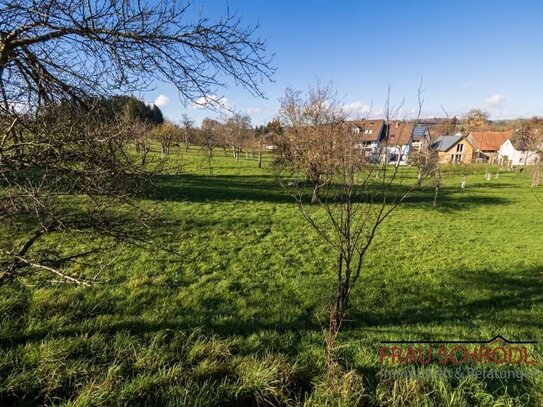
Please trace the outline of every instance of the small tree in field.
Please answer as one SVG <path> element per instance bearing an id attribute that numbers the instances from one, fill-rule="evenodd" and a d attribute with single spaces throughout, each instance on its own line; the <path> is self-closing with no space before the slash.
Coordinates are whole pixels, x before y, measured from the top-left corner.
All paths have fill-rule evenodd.
<path id="1" fill-rule="evenodd" d="M 277 156 L 278 173 L 282 184 L 295 199 L 304 218 L 327 244 L 333 257 L 337 259 L 335 267 L 336 286 L 333 304 L 330 313 L 330 332 L 337 333 L 347 317 L 350 305 L 350 296 L 364 269 L 364 260 L 379 227 L 425 178 L 427 166 L 422 166 L 420 176 L 418 168 L 403 168 L 397 163 L 392 165 L 374 161 L 360 145 L 361 137 L 344 119 L 343 111 L 330 85 L 318 85 L 305 94 L 288 90 L 282 104 L 281 116 L 285 118 L 282 150 Z M 386 129 L 390 120 L 398 110 L 386 102 Z M 388 136 L 386 131 L 379 151 L 387 151 Z M 308 205 L 309 201 L 318 205 Z"/>
<path id="2" fill-rule="evenodd" d="M 179 141 L 180 136 L 182 132 L 180 128 L 175 124 L 167 121 L 159 125 L 154 127 L 151 132 L 151 136 L 160 143 L 161 147 L 161 155 L 163 159 L 170 155 L 171 149 L 173 145 Z"/>
<path id="3" fill-rule="evenodd" d="M 209 175 L 213 175 L 213 168 L 212 164 L 213 160 L 213 151 L 217 145 L 221 131 L 221 124 L 216 120 L 208 118 L 204 118 L 202 122 L 200 132 L 200 144 L 205 148 L 206 152 L 207 161 L 208 165 Z"/>
<path id="4" fill-rule="evenodd" d="M 528 152 L 524 159 L 526 164 L 532 163 L 532 171 L 531 188 L 537 188 L 541 181 L 541 169 L 543 153 L 543 118 L 537 117 L 532 117 L 531 119 L 522 121 L 519 128 L 516 129 L 512 137 L 517 142 Z"/>
<path id="5" fill-rule="evenodd" d="M 284 97 L 280 99 L 281 106 L 279 116 L 284 129 L 279 153 L 283 163 L 288 163 L 302 173 L 306 179 L 312 186 L 312 192 L 311 203 L 319 203 L 319 191 L 330 181 L 334 168 L 339 163 L 334 151 L 338 131 L 342 126 L 345 119 L 345 115 L 338 102 L 331 84 L 319 84 L 315 87 L 311 88 L 305 93 L 287 88 Z"/>
<path id="6" fill-rule="evenodd" d="M 223 132 L 226 143 L 231 146 L 233 156 L 237 162 L 239 160 L 241 151 L 250 138 L 252 134 L 251 120 L 249 116 L 243 115 L 237 113 L 233 115 L 225 118 L 222 127 Z"/>
<path id="7" fill-rule="evenodd" d="M 189 151 L 191 139 L 193 135 L 193 131 L 194 121 L 193 121 L 185 114 L 183 114 L 182 118 L 181 125 L 183 132 L 183 142 L 185 149 L 185 151 Z"/>

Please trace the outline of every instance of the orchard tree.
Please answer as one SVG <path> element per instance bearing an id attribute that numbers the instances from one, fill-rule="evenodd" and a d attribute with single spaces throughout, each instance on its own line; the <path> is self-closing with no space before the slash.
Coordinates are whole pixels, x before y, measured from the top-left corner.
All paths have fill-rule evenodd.
<path id="1" fill-rule="evenodd" d="M 528 151 L 527 155 L 524 159 L 525 163 L 529 161 L 533 162 L 532 173 L 531 187 L 535 188 L 539 186 L 541 181 L 541 169 L 543 153 L 543 118 L 539 117 L 532 117 L 531 119 L 522 121 L 519 127 L 514 132 L 512 137 L 514 141 L 521 145 L 524 150 Z"/>
<path id="2" fill-rule="evenodd" d="M 133 116 L 139 116 L 142 109 L 149 122 L 160 123 L 164 118 L 156 105 L 148 110 L 131 97 L 125 105 L 126 113 L 109 116 L 100 101 L 119 94 L 137 94 L 148 89 L 157 81 L 170 82 L 176 87 L 182 101 L 187 104 L 220 92 L 230 79 L 254 95 L 262 97 L 261 84 L 273 76 L 265 42 L 257 37 L 256 27 L 244 25 L 238 16 L 227 11 L 225 17 L 207 18 L 189 1 L 162 1 L 158 2 L 83 0 L 7 0 L 0 3 L 0 219 L 13 239 L 0 241 L 1 281 L 6 281 L 37 269 L 64 276 L 71 282 L 83 280 L 69 277 L 64 268 L 91 249 L 78 253 L 63 253 L 50 246 L 46 252 L 35 250 L 36 244 L 52 233 L 60 237 L 78 236 L 86 227 L 124 239 L 127 235 L 126 222 L 116 221 L 120 206 L 110 211 L 114 200 L 123 200 L 142 190 L 147 179 L 149 146 L 142 131 L 133 129 Z M 139 134 L 141 159 L 126 152 L 124 144 L 131 134 Z M 142 217 L 132 209 L 125 214 L 127 219 L 134 213 L 129 229 L 137 229 L 133 219 Z"/>
<path id="3" fill-rule="evenodd" d="M 283 163 L 289 163 L 298 170 L 304 172 L 306 179 L 312 184 L 312 203 L 319 203 L 319 191 L 329 182 L 338 162 L 335 156 L 335 139 L 345 120 L 346 116 L 339 103 L 332 85 L 319 83 L 314 87 L 309 88 L 305 93 L 287 88 L 284 95 L 280 100 L 280 106 L 279 117 L 284 131 L 282 137 L 284 142 L 279 145 L 280 149 L 279 153 Z"/>
<path id="4" fill-rule="evenodd" d="M 185 151 L 189 151 L 191 139 L 193 134 L 194 121 L 193 121 L 185 114 L 182 115 L 181 125 L 183 132 L 183 143 L 185 147 Z"/>
<path id="5" fill-rule="evenodd" d="M 208 118 L 204 118 L 202 122 L 200 130 L 199 144 L 205 148 L 207 152 L 207 159 L 209 175 L 213 175 L 213 164 L 212 166 L 214 148 L 216 147 L 219 142 L 222 130 L 221 127 L 222 127 L 220 122 L 216 120 Z"/>
<path id="6" fill-rule="evenodd" d="M 180 128 L 175 124 L 171 122 L 167 121 L 163 123 L 154 127 L 151 132 L 152 137 L 160 143 L 161 147 L 161 155 L 163 159 L 170 155 L 171 148 L 179 139 L 182 132 Z"/>
<path id="7" fill-rule="evenodd" d="M 227 143 L 231 146 L 233 157 L 239 162 L 240 154 L 245 144 L 250 138 L 253 131 L 251 125 L 251 120 L 249 116 L 237 113 L 233 115 L 227 116 L 224 120 L 223 129 Z"/>
<path id="8" fill-rule="evenodd" d="M 305 92 L 296 92 L 288 89 L 281 101 L 280 115 L 284 129 L 282 152 L 276 156 L 276 167 L 280 182 L 296 201 L 303 217 L 329 247 L 331 257 L 337 259 L 335 266 L 336 284 L 333 303 L 330 310 L 329 332 L 335 336 L 348 315 L 352 291 L 362 275 L 367 254 L 379 228 L 391 214 L 425 179 L 427 166 L 420 167 L 423 173 L 419 175 L 419 169 L 410 167 L 402 168 L 398 163 L 390 164 L 373 160 L 360 145 L 361 137 L 344 118 L 342 103 L 337 99 L 333 85 L 319 83 Z M 401 106 L 391 106 L 389 98 L 385 105 L 385 130 L 396 116 Z M 388 138 L 386 133 L 379 151 L 387 151 Z M 422 106 L 422 99 L 419 91 L 419 116 Z"/>

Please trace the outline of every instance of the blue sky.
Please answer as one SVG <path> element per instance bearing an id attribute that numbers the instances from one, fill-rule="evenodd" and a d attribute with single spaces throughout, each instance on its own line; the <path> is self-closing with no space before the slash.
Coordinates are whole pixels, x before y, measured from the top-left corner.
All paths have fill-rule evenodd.
<path id="1" fill-rule="evenodd" d="M 272 119 L 279 106 L 278 100 L 287 86 L 303 90 L 317 79 L 333 81 L 343 102 L 356 115 L 367 115 L 368 106 L 373 105 L 370 115 L 378 117 L 382 111 L 388 84 L 392 86 L 392 101 L 398 103 L 405 99 L 405 106 L 401 114 L 407 117 L 417 108 L 416 93 L 421 77 L 423 78 L 424 98 L 423 115 L 428 117 L 443 116 L 441 105 L 452 115 L 460 115 L 471 107 L 478 107 L 489 112 L 494 119 L 543 115 L 542 81 L 543 65 L 542 41 L 543 37 L 543 1 L 408 1 L 397 1 L 241 0 L 216 0 L 204 2 L 200 0 L 205 14 L 216 17 L 227 8 L 238 10 L 247 24 L 260 24 L 259 35 L 268 39 L 268 51 L 274 54 L 273 64 L 277 71 L 274 82 L 262 85 L 267 99 L 255 98 L 247 91 L 232 84 L 222 92 L 229 106 L 251 116 L 254 124 L 260 124 Z M 167 117 L 177 122 L 185 112 L 199 124 L 205 116 L 216 117 L 218 113 L 183 106 L 179 100 L 175 88 L 167 84 L 157 84 L 156 89 L 141 95 L 148 101 L 156 100 Z"/>

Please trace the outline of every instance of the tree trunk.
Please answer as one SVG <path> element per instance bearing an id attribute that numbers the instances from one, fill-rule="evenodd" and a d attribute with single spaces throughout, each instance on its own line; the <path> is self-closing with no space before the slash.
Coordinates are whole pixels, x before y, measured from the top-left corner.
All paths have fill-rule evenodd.
<path id="1" fill-rule="evenodd" d="M 314 186 L 312 194 L 311 203 L 314 204 L 319 202 L 319 192 L 320 186 L 318 182 L 314 183 Z"/>
<path id="2" fill-rule="evenodd" d="M 262 168 L 262 154 L 260 151 L 258 154 L 258 168 Z"/>
<path id="3" fill-rule="evenodd" d="M 541 167 L 539 163 L 539 162 L 534 165 L 533 170 L 531 187 L 534 188 L 538 187 L 540 184 L 540 179 Z"/>

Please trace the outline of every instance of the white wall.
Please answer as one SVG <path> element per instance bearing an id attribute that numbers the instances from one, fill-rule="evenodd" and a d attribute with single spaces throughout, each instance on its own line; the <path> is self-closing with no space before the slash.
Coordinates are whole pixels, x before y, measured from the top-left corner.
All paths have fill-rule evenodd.
<path id="1" fill-rule="evenodd" d="M 498 161 L 500 164 L 504 162 L 505 157 L 507 157 L 510 166 L 527 165 L 531 165 L 539 160 L 539 154 L 535 152 L 531 151 L 520 151 L 515 148 L 509 139 L 501 145 L 498 154 Z"/>

